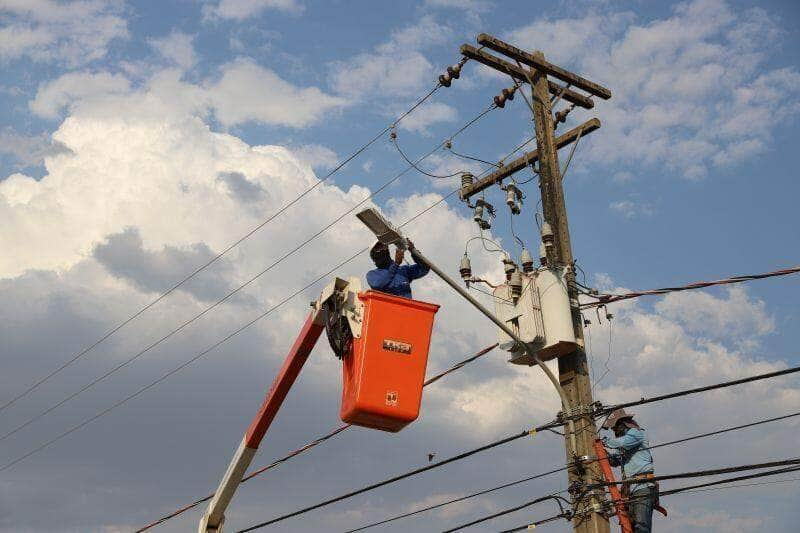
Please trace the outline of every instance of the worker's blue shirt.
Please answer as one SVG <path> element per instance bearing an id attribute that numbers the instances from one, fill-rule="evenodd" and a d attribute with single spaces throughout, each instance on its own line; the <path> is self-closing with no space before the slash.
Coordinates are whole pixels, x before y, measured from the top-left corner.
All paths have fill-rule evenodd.
<path id="1" fill-rule="evenodd" d="M 622 466 L 624 478 L 630 478 L 639 474 L 654 472 L 654 468 L 652 456 L 649 450 L 649 442 L 644 430 L 640 428 L 629 428 L 622 437 L 603 440 L 607 449 L 610 463 L 615 466 Z M 631 484 L 630 493 L 654 486 L 652 482 Z"/>
<path id="2" fill-rule="evenodd" d="M 430 271 L 428 266 L 417 263 L 415 258 L 415 264 L 411 265 L 404 265 L 400 266 L 392 262 L 388 268 L 377 268 L 368 272 L 366 276 L 368 284 L 372 289 L 394 295 L 411 299 L 412 298 L 411 285 L 411 281 L 418 279 L 426 275 Z"/>

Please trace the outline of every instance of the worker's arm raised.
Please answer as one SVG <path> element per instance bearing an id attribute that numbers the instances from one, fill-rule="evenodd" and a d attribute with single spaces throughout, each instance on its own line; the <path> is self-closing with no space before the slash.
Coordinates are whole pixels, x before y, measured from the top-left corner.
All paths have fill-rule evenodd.
<path id="1" fill-rule="evenodd" d="M 629 450 L 637 448 L 642 444 L 644 437 L 643 432 L 635 430 L 630 430 L 624 435 L 620 437 L 604 440 L 604 443 L 607 449 L 612 450 L 620 449 Z"/>
<path id="2" fill-rule="evenodd" d="M 406 275 L 411 280 L 418 279 L 428 274 L 430 270 L 429 266 L 420 260 L 418 255 L 415 252 L 414 244 L 408 239 L 408 248 L 411 253 L 411 256 L 415 264 L 413 265 L 406 266 Z"/>
<path id="3" fill-rule="evenodd" d="M 378 269 L 367 272 L 367 282 L 372 289 L 379 290 L 386 290 L 391 288 L 395 279 L 397 273 L 400 267 L 396 263 L 392 262 L 388 268 L 384 269 Z"/>

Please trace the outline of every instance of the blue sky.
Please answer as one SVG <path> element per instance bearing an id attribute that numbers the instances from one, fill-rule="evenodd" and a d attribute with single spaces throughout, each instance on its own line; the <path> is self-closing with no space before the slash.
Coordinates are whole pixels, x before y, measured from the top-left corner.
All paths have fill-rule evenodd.
<path id="1" fill-rule="evenodd" d="M 4 398 L 13 396 L 264 219 L 361 145 L 432 87 L 444 67 L 459 61 L 458 47 L 483 31 L 545 53 L 548 58 L 611 88 L 612 100 L 572 112 L 564 130 L 594 116 L 604 127 L 581 140 L 565 182 L 574 252 L 591 283 L 605 289 L 644 289 L 792 266 L 798 263 L 797 171 L 800 100 L 800 7 L 794 2 L 489 2 L 317 2 L 297 0 L 0 2 L 0 217 L 3 221 L 0 279 Z M 0 531 L 53 531 L 63 512 L 67 530 L 124 530 L 205 493 L 216 481 L 318 285 L 210 357 L 136 401 L 1 475 Z M 597 389 L 604 400 L 614 401 L 798 363 L 798 281 L 789 277 L 618 306 L 616 326 L 593 323 L 594 361 L 610 360 L 612 372 Z M 3 430 L 13 428 L 211 303 L 373 191 L 405 166 L 386 135 L 322 187 L 159 306 L 0 417 Z M 267 308 L 370 240 L 351 216 L 196 326 L 16 436 L 1 451 L 4 463 L 149 381 Z M 412 464 L 426 448 L 454 452 L 552 414 L 556 401 L 539 374 L 508 367 L 498 354 L 486 367 L 466 371 L 429 396 L 425 418 L 398 437 L 399 468 Z M 235 511 L 238 526 L 293 507 L 280 488 L 308 503 L 341 487 L 336 480 L 369 481 L 369 467 L 392 458 L 390 437 L 371 435 L 339 444 L 276 474 L 275 485 L 248 487 Z M 404 488 L 293 525 L 292 531 L 312 530 L 322 520 L 348 527 L 408 505 L 518 475 L 514 459 L 543 469 L 561 456 L 557 441 L 548 443 L 541 464 L 519 445 L 506 456 L 482 459 L 473 470 L 432 477 L 409 493 Z M 399 145 L 413 158 L 425 153 L 486 107 L 508 81 L 469 61 L 460 78 L 397 127 Z M 800 406 L 798 382 L 789 380 L 739 396 L 702 399 L 705 413 L 692 413 L 681 425 L 674 418 L 676 406 L 645 410 L 660 440 L 716 424 L 737 423 Z M 276 429 L 274 457 L 335 425 L 338 384 L 325 378 L 339 371 L 323 347 Z M 421 297 L 442 302 L 432 365 L 436 370 L 491 342 L 494 332 L 435 280 L 425 279 L 418 290 Z M 736 504 L 711 495 L 680 508 L 667 530 L 723 531 L 731 527 L 773 527 L 786 525 L 775 490 L 747 495 L 766 510 L 758 523 Z M 492 112 L 453 141 L 453 150 L 494 162 L 533 133 L 529 112 L 520 98 Z M 469 210 L 452 199 L 408 230 L 419 244 L 454 273 L 466 239 L 475 233 Z M 458 178 L 437 181 L 411 171 L 375 198 L 375 203 L 400 222 L 456 187 Z M 778 458 L 798 432 L 796 424 L 741 438 L 744 459 Z M 516 227 L 529 249 L 538 249 L 533 213 L 539 193 L 532 181 Z M 500 497 L 422 522 L 435 528 L 516 500 Z M 421 165 L 438 174 L 483 168 L 440 151 Z M 491 234 L 513 251 L 508 212 L 500 209 Z M 498 277 L 499 262 L 474 248 L 475 273 Z M 700 465 L 724 460 L 710 443 L 694 455 Z M 664 471 L 684 466 L 681 456 L 663 452 Z M 67 479 L 77 480 L 82 506 L 67 494 Z M 358 274 L 369 266 L 362 257 L 339 274 Z M 486 198 L 503 208 L 501 193 L 493 189 Z M 53 512 L 25 512 L 53 501 Z M 101 501 L 109 507 L 103 513 L 86 510 Z M 324 480 L 304 494 L 311 478 Z M 209 438 L 198 427 L 214 427 Z"/>

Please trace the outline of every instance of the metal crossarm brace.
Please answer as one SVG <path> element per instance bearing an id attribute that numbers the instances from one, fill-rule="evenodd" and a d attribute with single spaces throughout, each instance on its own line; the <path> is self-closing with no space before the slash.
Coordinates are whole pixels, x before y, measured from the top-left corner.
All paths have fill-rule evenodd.
<path id="1" fill-rule="evenodd" d="M 609 100 L 612 91 L 581 76 L 566 70 L 543 59 L 487 34 L 480 34 L 476 41 L 481 45 L 503 54 L 529 66 L 540 72 L 557 78 L 564 82 L 601 98 Z"/>

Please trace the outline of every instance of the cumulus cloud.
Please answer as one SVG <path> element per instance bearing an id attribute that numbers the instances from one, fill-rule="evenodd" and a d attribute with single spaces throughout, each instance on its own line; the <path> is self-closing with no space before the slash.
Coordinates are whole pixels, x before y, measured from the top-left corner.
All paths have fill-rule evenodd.
<path id="1" fill-rule="evenodd" d="M 83 0 L 67 4 L 51 0 L 29 1 L 0 1 L 0 14 L 5 15 L 0 31 L 0 61 L 11 61 L 26 57 L 39 62 L 62 61 L 72 66 L 85 64 L 105 56 L 112 41 L 128 37 L 127 21 L 122 17 L 123 8 L 121 2 L 100 0 Z"/>
<path id="2" fill-rule="evenodd" d="M 173 31 L 166 36 L 149 40 L 152 47 L 163 57 L 169 61 L 184 69 L 188 69 L 194 66 L 197 62 L 197 56 L 193 44 L 194 36 L 189 34 L 178 31 Z"/>
<path id="3" fill-rule="evenodd" d="M 547 48 L 550 59 L 610 87 L 613 94 L 611 101 L 597 101 L 596 112 L 603 122 L 602 133 L 588 143 L 588 160 L 607 165 L 619 173 L 621 167 L 641 165 L 661 166 L 686 179 L 700 179 L 713 171 L 764 153 L 777 123 L 766 119 L 775 108 L 780 108 L 784 119 L 794 117 L 800 109 L 800 73 L 793 67 L 771 69 L 764 66 L 773 48 L 780 46 L 782 34 L 774 21 L 760 8 L 737 10 L 723 0 L 695 0 L 676 5 L 668 17 L 644 22 L 629 12 L 591 12 L 582 18 L 560 19 L 541 19 L 512 31 L 506 37 L 524 48 Z"/>
<path id="4" fill-rule="evenodd" d="M 9 155 L 14 159 L 16 168 L 20 168 L 37 165 L 42 162 L 45 158 L 70 152 L 66 147 L 58 143 L 54 143 L 49 135 L 43 133 L 38 135 L 24 135 L 17 133 L 9 127 L 4 130 L 0 131 L 0 153 L 4 153 Z"/>
<path id="5" fill-rule="evenodd" d="M 34 99 L 29 102 L 30 109 L 39 116 L 52 119 L 61 116 L 64 109 L 77 106 L 95 114 L 114 114 L 122 105 L 149 115 L 165 114 L 172 116 L 182 116 L 189 112 L 204 116 L 210 112 L 226 127 L 251 121 L 300 128 L 308 126 L 319 120 L 323 114 L 344 105 L 344 100 L 327 94 L 315 87 L 300 88 L 286 81 L 273 71 L 248 60 L 237 60 L 222 66 L 219 77 L 207 79 L 199 85 L 183 81 L 181 70 L 167 69 L 156 72 L 142 86 L 134 87 L 124 75 L 105 72 L 72 72 L 41 85 Z"/>
<path id="6" fill-rule="evenodd" d="M 425 16 L 417 22 L 392 33 L 389 39 L 375 47 L 373 51 L 359 54 L 349 60 L 333 62 L 329 67 L 331 83 L 334 90 L 350 98 L 381 98 L 414 96 L 427 86 L 432 86 L 438 74 L 431 63 L 423 53 L 425 48 L 445 42 L 453 32 L 451 28 L 436 21 L 433 17 Z"/>
<path id="7" fill-rule="evenodd" d="M 216 18 L 225 19 L 231 19 L 240 21 L 259 14 L 267 10 L 272 10 L 293 13 L 298 13 L 303 11 L 303 5 L 297 0 L 221 0 L 217 3 L 206 4 L 203 8 L 203 12 L 206 18 L 212 19 Z"/>

